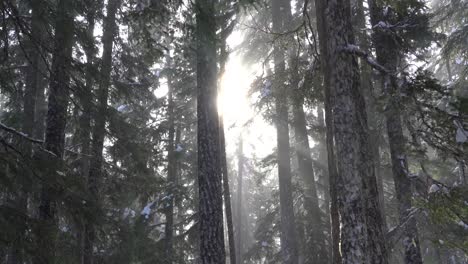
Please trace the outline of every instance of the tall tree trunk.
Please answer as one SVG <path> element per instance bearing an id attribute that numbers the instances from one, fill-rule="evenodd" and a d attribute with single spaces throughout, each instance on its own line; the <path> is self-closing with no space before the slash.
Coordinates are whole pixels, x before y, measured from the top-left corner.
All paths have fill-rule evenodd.
<path id="1" fill-rule="evenodd" d="M 405 151 L 405 138 L 403 134 L 403 129 L 401 121 L 401 115 L 399 101 L 399 91 L 396 79 L 388 74 L 385 74 L 382 79 L 382 86 L 385 93 L 389 100 L 385 113 L 388 138 L 392 163 L 392 169 L 397 199 L 399 204 L 399 215 L 400 221 L 405 221 L 409 214 L 412 206 L 412 191 L 411 182 L 407 174 L 408 170 L 407 158 Z M 387 21 L 391 23 L 392 11 L 386 11 L 373 0 L 369 0 L 371 23 L 374 29 L 373 36 L 373 41 L 375 46 L 377 58 L 377 62 L 392 72 L 396 72 L 400 55 L 400 51 L 398 46 L 395 42 L 393 36 L 377 26 L 380 21 Z M 422 263 L 418 234 L 415 219 L 411 219 L 406 226 L 403 239 L 403 243 L 405 255 L 405 263 L 409 264 L 418 263 Z"/>
<path id="2" fill-rule="evenodd" d="M 338 176 L 334 147 L 334 135 L 332 109 L 332 96 L 330 82 L 330 66 L 328 63 L 328 37 L 326 15 L 327 6 L 325 0 L 315 0 L 317 23 L 319 41 L 321 66 L 324 78 L 324 97 L 326 133 L 327 162 L 329 183 L 330 205 L 330 212 L 332 252 L 332 264 L 338 264 L 342 262 L 340 247 L 340 222 L 338 208 L 338 201 L 336 180 Z"/>
<path id="3" fill-rule="evenodd" d="M 99 209 L 99 196 L 98 194 L 100 185 L 99 182 L 102 178 L 103 148 L 105 133 L 105 127 L 107 116 L 107 106 L 112 66 L 112 61 L 113 43 L 116 32 L 116 26 L 115 21 L 117 11 L 120 5 L 120 0 L 109 0 L 107 7 L 107 15 L 104 20 L 102 41 L 103 45 L 103 51 L 101 68 L 100 72 L 99 87 L 97 93 L 97 97 L 98 103 L 94 118 L 94 125 L 92 133 L 92 138 L 91 153 L 93 157 L 90 162 L 88 181 L 88 190 L 91 196 L 92 202 L 90 206 L 94 206 L 94 209 Z M 93 251 L 95 239 L 95 219 L 90 218 L 86 220 L 85 227 L 84 251 L 83 262 L 86 264 L 94 264 Z"/>
<path id="4" fill-rule="evenodd" d="M 303 107 L 304 102 L 303 87 L 299 87 L 300 76 L 298 72 L 299 62 L 296 45 L 293 44 L 289 51 L 289 67 L 291 87 L 293 91 L 291 100 L 293 108 L 293 113 L 296 156 L 297 156 L 299 173 L 305 184 L 305 208 L 307 212 L 309 222 L 307 226 L 309 231 L 309 237 L 306 237 L 306 244 L 308 249 L 305 254 L 305 261 L 313 263 L 328 263 L 328 256 L 325 244 L 325 237 L 322 231 L 322 226 L 321 211 L 319 206 L 315 181 L 315 176 L 308 138 L 305 115 Z M 288 0 L 284 0 L 285 25 L 289 25 L 288 29 L 293 31 L 294 23 L 291 8 L 291 2 Z M 306 76 L 304 83 L 313 83 L 312 73 Z M 292 38 L 292 44 L 295 41 Z"/>
<path id="5" fill-rule="evenodd" d="M 236 258 L 237 256 L 234 233 L 233 219 L 232 214 L 231 198 L 227 162 L 225 137 L 224 120 L 221 114 L 219 119 L 220 131 L 220 165 L 222 170 L 223 190 L 225 213 L 228 233 L 229 253 L 230 264 L 237 264 Z M 225 71 L 225 66 L 228 59 L 229 54 L 227 50 L 228 49 L 225 36 L 221 38 L 220 64 L 219 76 L 223 75 Z"/>
<path id="6" fill-rule="evenodd" d="M 217 101 L 217 66 L 215 8 L 214 1 L 206 0 L 196 0 L 195 4 L 196 14 L 197 62 L 197 80 L 198 100 L 197 104 L 198 124 L 198 175 L 199 197 L 199 212 L 200 264 L 214 264 L 225 263 L 225 255 L 223 225 L 222 177 L 221 172 L 219 154 L 219 120 L 216 99 Z"/>
<path id="7" fill-rule="evenodd" d="M 81 147 L 80 168 L 79 168 L 83 181 L 86 182 L 89 176 L 90 162 L 91 134 L 92 93 L 95 81 L 94 71 L 95 67 L 94 64 L 96 51 L 95 46 L 93 32 L 94 34 L 96 11 L 97 7 L 93 5 L 92 1 L 86 1 L 90 11 L 87 14 L 87 21 L 86 38 L 84 50 L 87 62 L 85 68 L 85 87 L 80 89 L 78 92 L 78 96 L 82 109 L 79 119 L 79 127 L 77 132 L 77 136 Z M 86 220 L 82 217 L 77 220 L 78 230 L 77 238 L 78 242 L 78 253 L 79 263 L 84 263 L 84 249 L 85 229 L 84 225 Z"/>
<path id="8" fill-rule="evenodd" d="M 243 145 L 243 140 L 241 134 L 239 141 L 238 151 L 237 156 L 238 162 L 237 195 L 237 250 L 238 250 L 237 254 L 238 264 L 243 263 L 243 257 L 242 232 L 243 227 L 242 224 L 242 207 L 243 185 L 243 174 L 244 168 Z"/>
<path id="9" fill-rule="evenodd" d="M 281 43 L 276 43 L 274 47 L 274 70 L 275 76 L 273 81 L 275 98 L 276 112 L 277 148 L 278 174 L 279 179 L 280 201 L 280 230 L 281 252 L 284 264 L 294 264 L 298 263 L 298 250 L 295 231 L 296 232 L 292 193 L 289 134 L 288 119 L 287 95 L 284 82 L 286 76 L 285 67 L 285 55 Z M 286 14 L 285 5 L 283 0 L 272 0 L 272 17 L 273 31 L 278 33 L 283 32 L 286 28 L 284 24 Z"/>
<path id="10" fill-rule="evenodd" d="M 382 218 L 378 198 L 378 191 L 370 149 L 364 99 L 360 91 L 360 78 L 358 65 L 356 59 L 342 51 L 347 45 L 355 43 L 351 22 L 350 4 L 348 0 L 328 0 L 326 6 L 326 13 L 327 45 L 328 49 L 327 53 L 328 63 L 334 67 L 328 67 L 330 81 L 329 86 L 333 87 L 332 108 L 334 136 L 336 144 L 338 175 L 336 182 L 337 187 L 340 191 L 338 195 L 338 203 L 341 219 L 341 250 L 343 263 L 387 263 L 384 235 L 382 228 Z"/>
<path id="11" fill-rule="evenodd" d="M 175 129 L 174 96 L 174 88 L 172 82 L 173 73 L 170 71 L 167 76 L 168 94 L 168 143 L 167 147 L 168 155 L 168 163 L 167 182 L 168 194 L 167 192 L 168 202 L 166 212 L 165 237 L 166 248 L 165 255 L 165 262 L 169 264 L 173 264 L 173 238 L 174 232 L 173 228 L 174 224 L 174 200 L 176 184 L 176 173 L 177 175 L 176 167 L 175 144 L 174 145 L 175 137 Z M 166 56 L 169 67 L 171 67 L 171 60 L 170 55 Z"/>
<path id="12" fill-rule="evenodd" d="M 379 201 L 383 223 L 384 230 L 387 231 L 387 226 L 385 212 L 383 180 L 383 176 L 381 171 L 380 150 L 380 144 L 379 140 L 380 132 L 378 122 L 378 113 L 375 100 L 376 90 L 372 81 L 372 67 L 364 60 L 360 60 L 361 76 L 361 91 L 364 96 L 366 104 L 371 145 L 374 164 L 374 169 L 377 181 L 377 184 L 379 192 Z M 356 16 L 358 32 L 357 37 L 360 48 L 369 54 L 371 53 L 369 38 L 366 32 L 366 19 L 363 0 L 358 0 L 356 3 Z"/>
<path id="13" fill-rule="evenodd" d="M 57 181 L 57 171 L 61 171 L 61 164 L 64 152 L 65 132 L 69 92 L 70 71 L 72 58 L 73 32 L 74 31 L 72 1 L 68 0 L 61 0 L 58 2 L 55 25 L 55 34 L 52 69 L 49 87 L 48 107 L 46 127 L 46 132 L 44 146 L 46 150 L 55 155 L 50 161 L 50 157 L 41 157 L 48 169 L 44 172 L 44 180 L 41 192 L 39 215 L 40 223 L 38 227 L 37 238 L 40 249 L 35 253 L 34 264 L 51 264 L 55 263 L 56 244 L 56 191 L 54 187 Z"/>
<path id="14" fill-rule="evenodd" d="M 309 222 L 306 226 L 308 227 L 310 237 L 305 238 L 308 250 L 306 252 L 306 263 L 328 263 L 328 257 L 326 248 L 324 244 L 326 240 L 321 228 L 322 226 L 321 211 L 319 206 L 315 181 L 315 175 L 310 150 L 307 131 L 305 115 L 303 108 L 303 99 L 297 88 L 293 86 L 293 88 L 296 92 L 293 96 L 293 110 L 295 143 L 296 145 L 296 152 L 298 163 L 299 174 L 305 184 L 305 192 L 304 205 L 308 216 L 307 218 Z M 299 84 L 293 80 L 293 85 Z"/>
<path id="15" fill-rule="evenodd" d="M 35 127 L 45 127 L 39 123 L 44 123 L 43 116 L 38 115 L 36 106 L 37 101 L 41 102 L 41 98 L 37 98 L 41 91 L 43 94 L 46 86 L 45 69 L 45 53 L 44 49 L 46 24 L 44 20 L 45 6 L 37 1 L 31 3 L 31 10 L 32 14 L 31 25 L 31 33 L 30 37 L 27 41 L 25 58 L 26 57 L 28 64 L 26 76 L 26 84 L 23 99 L 23 124 L 22 131 L 26 134 L 36 138 L 37 135 Z M 25 176 L 19 183 L 20 188 L 15 195 L 13 202 L 18 211 L 26 215 L 28 199 L 30 191 L 30 182 L 31 176 L 29 172 L 25 171 Z M 10 253 L 7 260 L 9 264 L 23 263 L 23 247 L 25 231 L 24 225 L 18 225 L 17 231 L 17 238 L 13 243 Z M 33 153 L 30 142 L 22 145 L 24 157 L 32 157 Z M 40 137 L 43 138 L 43 129 Z"/>
<path id="16" fill-rule="evenodd" d="M 318 194 L 320 190 L 323 194 L 323 201 L 325 216 L 324 227 L 328 232 L 327 236 L 325 237 L 327 241 L 327 255 L 328 263 L 333 263 L 333 257 L 332 259 L 333 249 L 333 245 L 331 227 L 331 222 L 332 222 L 330 217 L 331 213 L 330 208 L 331 201 L 330 192 L 330 187 L 328 171 L 327 158 L 327 146 L 326 142 L 327 136 L 326 137 L 325 115 L 323 107 L 320 104 L 317 109 L 318 121 L 318 125 L 321 131 L 320 131 L 318 136 L 319 140 L 319 149 L 318 158 L 320 166 L 319 184 L 317 190 Z"/>
<path id="17" fill-rule="evenodd" d="M 229 258 L 231 264 L 237 264 L 236 259 L 236 250 L 234 232 L 233 220 L 232 213 L 231 198 L 228 172 L 226 152 L 225 134 L 223 118 L 221 115 L 220 120 L 220 159 L 222 171 L 224 203 L 228 234 L 229 250 Z"/>

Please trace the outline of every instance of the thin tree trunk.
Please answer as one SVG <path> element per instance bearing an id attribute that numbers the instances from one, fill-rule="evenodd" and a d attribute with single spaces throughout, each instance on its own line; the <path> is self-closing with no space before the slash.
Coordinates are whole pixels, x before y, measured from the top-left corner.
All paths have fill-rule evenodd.
<path id="1" fill-rule="evenodd" d="M 326 17 L 327 6 L 324 0 L 315 0 L 320 52 L 321 54 L 320 58 L 322 70 L 324 78 L 324 97 L 326 132 L 327 160 L 329 184 L 330 204 L 330 213 L 332 249 L 332 264 L 338 264 L 342 262 L 340 247 L 340 222 L 338 208 L 337 204 L 338 202 L 336 181 L 338 174 L 335 160 L 333 120 L 331 104 L 332 102 L 332 96 L 330 82 L 330 66 L 328 63 L 328 37 Z"/>
<path id="2" fill-rule="evenodd" d="M 299 173 L 305 184 L 305 194 L 304 203 L 307 213 L 309 222 L 307 226 L 309 231 L 309 237 L 306 237 L 306 244 L 308 249 L 306 252 L 305 261 L 313 263 L 328 263 L 328 256 L 325 244 L 325 237 L 322 231 L 321 211 L 319 206 L 315 181 L 315 176 L 308 138 L 305 115 L 303 107 L 304 102 L 303 91 L 303 87 L 299 87 L 299 82 L 300 78 L 298 73 L 299 61 L 297 53 L 297 46 L 293 44 L 289 52 L 289 67 L 292 96 L 293 113 L 296 156 L 297 156 Z M 284 1 L 285 25 L 289 25 L 289 30 L 293 30 L 294 24 L 291 8 L 291 1 Z M 312 83 L 311 73 L 304 81 L 304 83 Z M 290 40 L 294 43 L 294 39 Z"/>
<path id="3" fill-rule="evenodd" d="M 229 258 L 231 264 L 237 264 L 236 259 L 236 250 L 234 232 L 232 212 L 231 199 L 230 189 L 227 164 L 226 152 L 225 137 L 224 124 L 222 116 L 220 118 L 220 149 L 221 147 L 220 153 L 223 182 L 223 190 L 225 211 L 226 217 L 228 234 L 229 250 Z"/>
<path id="4" fill-rule="evenodd" d="M 229 252 L 229 258 L 231 264 L 237 264 L 236 258 L 237 256 L 234 233 L 233 219 L 232 214 L 231 198 L 227 162 L 226 150 L 225 133 L 223 116 L 221 114 L 219 119 L 220 131 L 220 165 L 222 169 L 223 187 L 223 191 L 225 212 L 227 225 L 228 234 Z M 227 62 L 229 54 L 227 50 L 226 38 L 222 36 L 221 40 L 220 63 L 219 76 L 223 75 L 225 71 L 226 62 Z"/>
<path id="5" fill-rule="evenodd" d="M 328 56 L 328 64 L 334 67 L 328 67 L 330 81 L 329 86 L 333 87 L 332 108 L 334 136 L 336 143 L 336 148 L 338 175 L 335 186 L 340 190 L 338 194 L 338 203 L 341 219 L 341 250 L 343 263 L 387 263 L 384 235 L 382 227 L 382 218 L 378 198 L 378 191 L 370 149 L 364 99 L 360 91 L 360 76 L 357 62 L 354 57 L 341 51 L 346 45 L 355 43 L 352 30 L 350 4 L 348 0 L 328 0 L 327 5 L 326 20 Z"/>
<path id="6" fill-rule="evenodd" d="M 116 32 L 116 26 L 115 21 L 117 11 L 120 5 L 120 0 L 109 0 L 107 7 L 107 15 L 104 20 L 102 41 L 103 45 L 103 51 L 101 68 L 100 72 L 99 87 L 97 93 L 98 103 L 94 118 L 94 127 L 92 133 L 92 138 L 91 153 L 93 157 L 90 162 L 88 182 L 88 190 L 91 196 L 92 202 L 91 206 L 95 209 L 99 209 L 99 182 L 102 177 L 103 151 L 103 147 L 105 135 L 105 127 L 107 116 L 107 106 L 112 66 L 112 61 L 113 43 Z M 93 251 L 95 239 L 95 219 L 87 219 L 85 226 L 84 253 L 83 260 L 84 264 L 90 264 L 94 263 Z"/>
<path id="7" fill-rule="evenodd" d="M 168 143 L 167 147 L 168 153 L 168 170 L 167 174 L 168 190 L 168 202 L 166 210 L 165 241 L 166 245 L 165 258 L 166 263 L 171 264 L 173 263 L 173 237 L 174 233 L 173 229 L 174 221 L 174 202 L 176 174 L 177 174 L 176 167 L 175 146 L 174 142 L 175 138 L 175 129 L 174 96 L 174 88 L 172 82 L 172 72 L 169 72 L 167 77 L 168 89 L 168 127 L 169 125 L 168 134 Z M 171 59 L 168 54 L 167 59 L 169 67 L 171 67 Z"/>
<path id="8" fill-rule="evenodd" d="M 309 222 L 307 226 L 309 231 L 310 237 L 306 238 L 307 249 L 305 262 L 310 263 L 328 263 L 328 257 L 325 245 L 325 237 L 321 229 L 322 225 L 321 215 L 321 211 L 318 204 L 317 191 L 315 181 L 315 176 L 312 159 L 310 154 L 310 150 L 307 132 L 305 114 L 303 108 L 303 100 L 302 95 L 297 92 L 293 97 L 294 131 L 299 173 L 305 184 L 305 200 L 304 205 L 308 216 L 307 218 Z M 298 90 L 294 85 L 292 89 Z M 292 82 L 297 86 L 297 82 Z"/>
<path id="9" fill-rule="evenodd" d="M 46 127 L 46 132 L 44 148 L 55 155 L 50 161 L 50 157 L 41 157 L 48 169 L 44 172 L 44 180 L 41 192 L 39 215 L 39 219 L 40 223 L 37 231 L 37 241 L 39 249 L 35 256 L 34 261 L 35 264 L 51 264 L 55 263 L 56 244 L 56 190 L 54 189 L 57 179 L 57 171 L 61 171 L 61 164 L 64 151 L 65 133 L 69 92 L 70 71 L 72 56 L 73 34 L 73 17 L 71 8 L 72 4 L 70 0 L 61 0 L 58 2 L 55 28 L 55 36 L 53 56 L 52 69 L 49 87 L 48 107 Z"/>
<path id="10" fill-rule="evenodd" d="M 388 138 L 389 140 L 393 176 L 395 185 L 396 194 L 399 205 L 399 215 L 400 221 L 406 218 L 412 206 L 412 193 L 411 182 L 408 176 L 408 167 L 405 149 L 405 138 L 403 134 L 403 129 L 401 121 L 401 114 L 398 100 L 399 94 L 396 80 L 388 74 L 383 76 L 382 81 L 382 86 L 385 93 L 389 99 L 385 113 Z M 399 48 L 394 41 L 392 36 L 377 28 L 377 23 L 391 19 L 392 11 L 384 12 L 388 15 L 384 15 L 383 7 L 379 6 L 374 0 L 369 0 L 371 23 L 374 29 L 373 37 L 378 63 L 393 72 L 397 70 L 398 59 L 400 56 Z M 422 263 L 418 234 L 415 219 L 411 219 L 405 228 L 403 239 L 403 243 L 405 255 L 405 263 L 409 264 Z"/>
<path id="11" fill-rule="evenodd" d="M 82 109 L 79 119 L 79 127 L 77 132 L 77 136 L 81 146 L 80 169 L 81 176 L 84 182 L 88 181 L 90 166 L 91 131 L 92 94 L 94 83 L 94 74 L 95 46 L 93 34 L 94 33 L 96 9 L 92 4 L 88 2 L 89 10 L 87 14 L 87 20 L 88 24 L 86 32 L 86 40 L 84 49 L 86 58 L 87 60 L 85 68 L 85 87 L 77 93 L 80 101 Z M 78 253 L 79 263 L 84 263 L 84 259 L 85 253 L 84 249 L 85 229 L 85 220 L 82 216 L 78 221 L 78 232 L 77 236 L 78 244 Z"/>
<path id="12" fill-rule="evenodd" d="M 320 130 L 323 130 L 319 134 L 319 157 L 318 157 L 321 168 L 319 180 L 323 195 L 323 200 L 325 216 L 326 216 L 324 224 L 325 230 L 328 230 L 326 238 L 327 241 L 326 246 L 327 244 L 328 263 L 332 263 L 333 245 L 331 227 L 332 228 L 330 214 L 331 216 L 330 206 L 331 202 L 330 191 L 330 185 L 328 172 L 327 149 L 326 135 L 325 116 L 324 110 L 322 106 L 318 106 L 317 112 L 318 118 L 318 123 Z M 317 188 L 318 193 L 319 192 L 320 188 Z M 339 221 L 339 219 L 336 220 Z"/>
<path id="13" fill-rule="evenodd" d="M 238 264 L 243 263 L 242 258 L 243 254 L 242 239 L 243 226 L 242 225 L 242 207 L 243 185 L 243 174 L 244 168 L 243 145 L 243 140 L 241 135 L 239 140 L 238 153 L 237 152 L 238 166 L 238 176 L 237 181 L 238 179 L 237 188 L 237 229 L 237 248 L 238 252 L 237 254 Z"/>
<path id="14" fill-rule="evenodd" d="M 283 80 L 285 77 L 285 55 L 281 43 L 277 43 L 274 47 L 274 58 L 275 68 L 274 66 L 275 75 L 273 83 L 274 85 L 274 90 L 276 110 L 277 150 L 278 172 L 280 196 L 280 213 L 281 217 L 280 224 L 280 231 L 281 253 L 283 259 L 283 263 L 288 264 L 294 264 L 298 263 L 298 250 L 296 238 L 296 231 L 293 205 L 290 160 L 290 148 L 289 137 L 288 116 L 287 95 Z M 273 31 L 278 33 L 283 32 L 286 28 L 284 24 L 286 14 L 285 5 L 282 0 L 272 0 L 272 17 Z"/>
<path id="15" fill-rule="evenodd" d="M 198 175 L 199 197 L 199 226 L 200 264 L 219 264 L 225 263 L 225 252 L 224 243 L 223 220 L 222 179 L 219 155 L 219 120 L 216 99 L 217 101 L 217 65 L 216 42 L 215 8 L 214 1 L 206 0 L 196 0 L 195 4 L 196 14 L 197 62 L 197 80 L 198 100 L 197 104 L 198 124 Z"/>
<path id="16" fill-rule="evenodd" d="M 23 125 L 22 129 L 25 134 L 35 137 L 35 127 L 40 126 L 39 122 L 44 122 L 43 118 L 39 120 L 36 106 L 39 92 L 44 92 L 46 86 L 45 69 L 45 62 L 42 58 L 45 54 L 43 47 L 45 43 L 44 30 L 45 32 L 45 21 L 43 20 L 45 9 L 44 5 L 36 1 L 31 3 L 32 20 L 31 21 L 31 36 L 27 41 L 26 57 L 28 65 L 26 76 L 26 84 L 23 99 Z M 13 203 L 18 210 L 26 215 L 27 213 L 27 206 L 30 189 L 29 187 L 31 176 L 29 172 L 25 171 L 25 177 L 20 184 L 21 187 L 15 195 Z M 17 229 L 17 238 L 13 243 L 7 262 L 10 264 L 23 263 L 23 247 L 25 231 L 24 225 L 19 225 Z M 28 157 L 32 157 L 33 151 L 29 142 L 22 146 L 24 156 Z M 40 138 L 43 138 L 43 130 Z"/>

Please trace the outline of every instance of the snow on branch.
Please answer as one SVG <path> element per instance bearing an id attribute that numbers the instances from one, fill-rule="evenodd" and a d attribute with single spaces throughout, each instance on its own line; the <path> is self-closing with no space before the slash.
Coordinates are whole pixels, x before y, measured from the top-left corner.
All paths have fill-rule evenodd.
<path id="1" fill-rule="evenodd" d="M 422 211 L 420 208 L 411 207 L 413 208 L 408 209 L 405 216 L 400 222 L 397 226 L 394 227 L 389 229 L 389 230 L 386 234 L 387 245 L 389 249 L 393 248 L 403 235 L 407 225 Z"/>
<path id="2" fill-rule="evenodd" d="M 384 74 L 390 74 L 392 73 L 388 69 L 376 62 L 376 60 L 372 58 L 369 54 L 360 49 L 358 46 L 349 44 L 348 45 L 342 48 L 341 50 L 347 53 L 358 56 L 366 60 L 367 63 L 380 72 Z"/>
<path id="3" fill-rule="evenodd" d="M 44 142 L 41 140 L 30 137 L 26 134 L 18 131 L 11 127 L 7 126 L 0 122 L 0 128 L 8 132 L 18 136 L 29 141 L 33 142 L 34 143 L 41 144 Z"/>

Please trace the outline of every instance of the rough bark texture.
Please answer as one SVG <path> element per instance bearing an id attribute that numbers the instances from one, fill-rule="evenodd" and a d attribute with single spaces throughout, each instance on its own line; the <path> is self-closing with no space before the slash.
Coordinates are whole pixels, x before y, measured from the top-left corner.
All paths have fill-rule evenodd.
<path id="1" fill-rule="evenodd" d="M 338 205 L 341 218 L 341 250 L 343 263 L 387 263 L 384 237 L 378 197 L 378 193 L 369 141 L 364 99 L 360 91 L 360 77 L 358 64 L 355 58 L 343 52 L 343 48 L 354 43 L 353 30 L 352 31 L 350 4 L 348 0 L 327 0 L 326 5 L 326 27 L 327 31 L 328 63 L 334 67 L 328 67 L 329 73 L 330 85 L 333 89 L 332 111 L 334 135 L 336 147 L 338 174 L 336 186 L 339 191 L 338 196 Z"/>
<path id="2" fill-rule="evenodd" d="M 46 126 L 46 132 L 44 145 L 45 149 L 54 154 L 56 157 L 42 157 L 48 168 L 44 173 L 44 180 L 41 193 L 39 212 L 39 219 L 40 223 L 37 232 L 37 242 L 40 248 L 36 254 L 34 260 L 34 264 L 50 264 L 55 263 L 56 239 L 56 206 L 55 202 L 56 198 L 56 183 L 58 179 L 57 171 L 61 170 L 61 162 L 64 150 L 65 136 L 65 130 L 67 118 L 67 112 L 69 92 L 69 87 L 71 60 L 73 37 L 73 30 L 72 1 L 68 0 L 61 0 L 58 2 L 55 26 L 55 35 L 52 68 L 51 76 L 49 86 L 48 108 Z"/>
<path id="3" fill-rule="evenodd" d="M 205 0 L 197 0 L 195 4 L 196 12 L 197 62 L 197 81 L 198 99 L 197 103 L 198 123 L 198 175 L 199 197 L 199 226 L 200 264 L 214 264 L 225 263 L 225 257 L 223 223 L 222 179 L 219 161 L 219 120 L 217 108 L 217 67 L 215 10 L 213 1 Z"/>
<path id="4" fill-rule="evenodd" d="M 388 138 L 392 163 L 392 169 L 398 203 L 400 221 L 406 219 L 412 206 L 412 191 L 411 182 L 408 176 L 408 168 L 407 159 L 405 151 L 405 139 L 403 132 L 399 102 L 399 91 L 397 83 L 394 77 L 387 74 L 382 77 L 382 85 L 384 92 L 389 99 L 385 113 Z M 373 0 L 369 0 L 371 23 L 374 29 L 373 34 L 373 41 L 375 46 L 377 58 L 377 62 L 392 72 L 396 72 L 400 55 L 399 48 L 392 35 L 383 29 L 376 26 L 380 21 L 387 21 L 392 23 L 392 10 L 384 12 L 384 8 L 380 6 Z M 406 264 L 422 263 L 418 234 L 415 219 L 411 219 L 409 223 L 406 225 L 403 237 L 403 244 L 405 256 L 404 259 Z"/>
<path id="5" fill-rule="evenodd" d="M 323 0 L 315 0 L 316 9 L 317 23 L 319 41 L 321 66 L 324 78 L 324 93 L 326 133 L 327 162 L 328 172 L 330 203 L 331 241 L 332 239 L 332 263 L 335 264 L 341 263 L 340 242 L 340 228 L 339 215 L 337 203 L 338 203 L 336 180 L 338 176 L 337 173 L 334 145 L 333 119 L 331 106 L 332 100 L 330 81 L 330 71 L 328 61 L 328 35 L 326 27 L 327 24 L 325 16 L 326 8 L 326 2 Z"/>
<path id="6" fill-rule="evenodd" d="M 109 0 L 107 7 L 107 15 L 104 20 L 104 27 L 102 40 L 103 46 L 103 51 L 101 68 L 100 72 L 99 87 L 97 93 L 97 97 L 98 103 L 94 118 L 94 125 L 92 133 L 92 138 L 91 153 L 93 157 L 90 163 L 90 167 L 88 181 L 88 190 L 91 196 L 92 202 L 90 206 L 94 206 L 95 208 L 99 208 L 99 196 L 98 194 L 100 185 L 99 183 L 102 176 L 103 149 L 105 134 L 105 127 L 107 116 L 107 106 L 112 66 L 112 61 L 113 43 L 116 30 L 115 22 L 117 9 L 120 5 L 120 0 Z M 85 226 L 84 252 L 83 261 L 86 264 L 90 264 L 94 263 L 93 252 L 95 237 L 95 219 L 87 219 Z"/>
<path id="7" fill-rule="evenodd" d="M 377 93 L 372 80 L 372 67 L 364 60 L 360 60 L 361 76 L 361 91 L 364 96 L 366 104 L 370 139 L 375 171 L 379 193 L 379 201 L 383 223 L 384 230 L 387 230 L 387 225 L 385 215 L 383 176 L 381 171 L 380 150 L 380 143 L 379 138 L 380 132 L 378 121 L 378 114 L 375 99 Z M 370 55 L 371 52 L 369 37 L 365 29 L 366 27 L 366 20 L 363 0 L 358 0 L 356 3 L 356 24 L 358 29 L 357 40 L 360 48 Z"/>
<path id="8" fill-rule="evenodd" d="M 284 264 L 294 264 L 298 263 L 298 250 L 295 232 L 296 232 L 295 221 L 292 197 L 291 171 L 290 164 L 290 148 L 289 137 L 288 116 L 287 95 L 284 83 L 285 71 L 285 57 L 283 49 L 277 42 L 274 48 L 274 61 L 275 65 L 274 70 L 275 74 L 275 78 L 273 82 L 275 99 L 276 111 L 277 147 L 278 175 L 279 179 L 280 199 L 280 230 L 281 252 Z M 285 27 L 284 23 L 285 19 L 285 5 L 283 0 L 273 0 L 272 4 L 273 32 L 284 32 Z"/>
<path id="9" fill-rule="evenodd" d="M 230 187 L 228 173 L 226 154 L 225 136 L 223 119 L 224 118 L 220 117 L 220 159 L 222 172 L 223 184 L 223 193 L 224 199 L 225 213 L 227 225 L 228 235 L 229 251 L 229 255 L 230 263 L 236 264 L 236 251 L 233 222 L 231 200 Z"/>

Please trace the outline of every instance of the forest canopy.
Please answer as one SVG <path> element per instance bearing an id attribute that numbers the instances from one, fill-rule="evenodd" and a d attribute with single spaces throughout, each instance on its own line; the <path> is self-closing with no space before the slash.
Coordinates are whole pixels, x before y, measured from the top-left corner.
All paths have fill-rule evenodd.
<path id="1" fill-rule="evenodd" d="M 35 0 L 1 0 L 0 13 L 0 264 L 135 264 L 140 263 L 267 264 L 468 264 L 468 0 Z"/>

